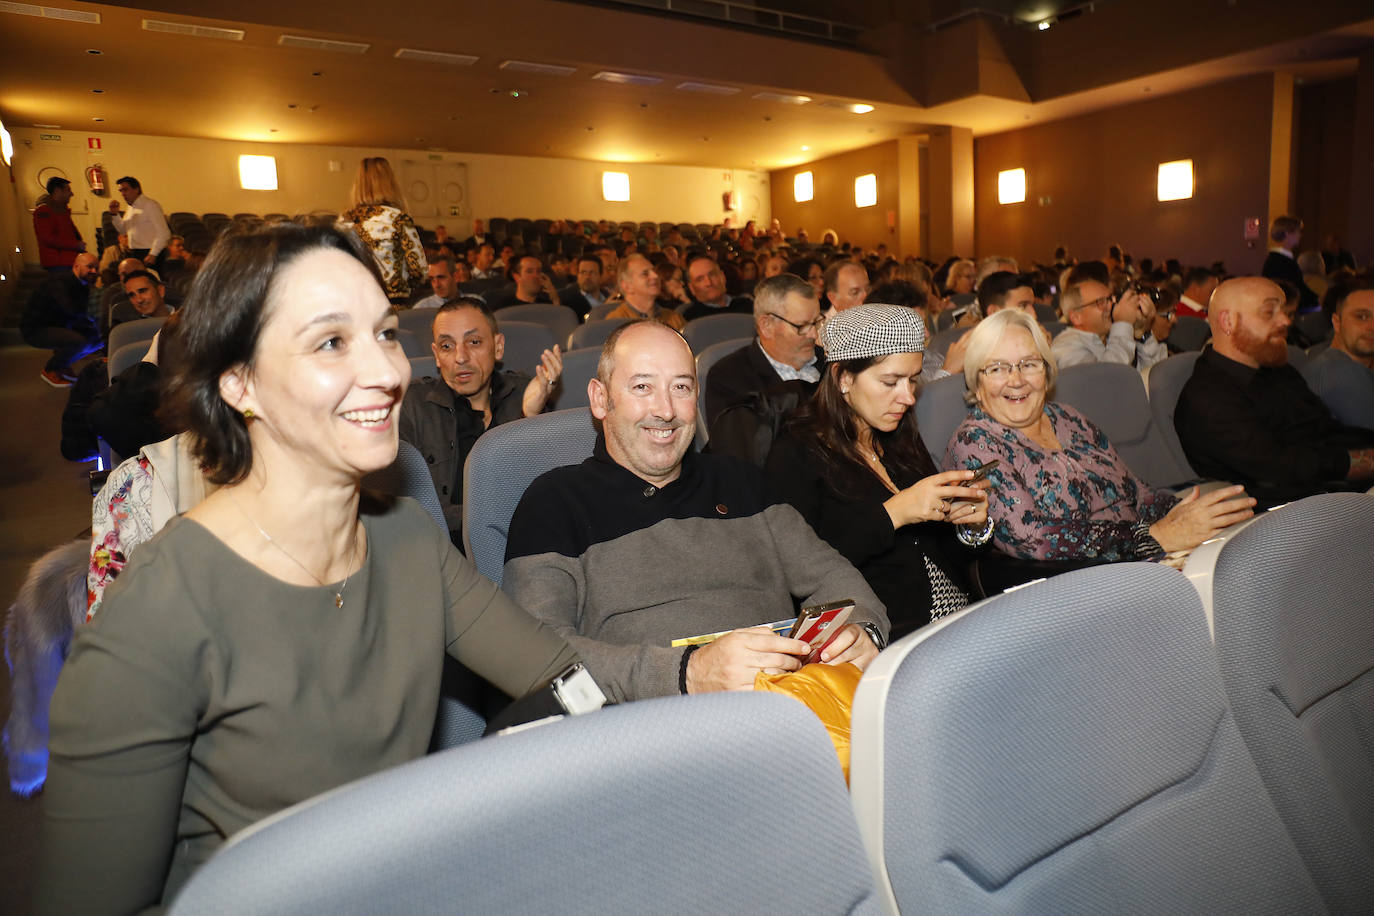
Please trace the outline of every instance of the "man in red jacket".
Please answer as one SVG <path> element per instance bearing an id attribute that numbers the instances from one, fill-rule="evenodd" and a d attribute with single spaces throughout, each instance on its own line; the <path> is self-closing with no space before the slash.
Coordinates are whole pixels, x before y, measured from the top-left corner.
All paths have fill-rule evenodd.
<path id="1" fill-rule="evenodd" d="M 69 206 L 74 193 L 67 179 L 56 176 L 48 179 L 46 185 L 47 199 L 36 207 L 33 214 L 34 229 L 39 245 L 40 263 L 47 270 L 54 273 L 70 272 L 77 255 L 86 251 L 86 245 L 74 224 Z"/>

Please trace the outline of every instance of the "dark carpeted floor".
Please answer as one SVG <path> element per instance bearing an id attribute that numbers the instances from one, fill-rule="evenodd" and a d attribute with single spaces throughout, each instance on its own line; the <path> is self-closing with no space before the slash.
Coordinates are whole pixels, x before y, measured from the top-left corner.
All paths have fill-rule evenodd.
<path id="1" fill-rule="evenodd" d="M 38 377 L 48 354 L 13 342 L 10 334 L 0 346 L 0 412 L 5 418 L 5 432 L 0 435 L 0 607 L 8 608 L 32 560 L 89 528 L 91 519 L 88 473 L 92 466 L 65 461 L 59 453 L 60 417 L 68 391 L 51 388 Z M 7 777 L 0 793 L 0 914 L 29 913 L 42 797 L 24 800 L 9 794 Z M 10 686 L 7 666 L 0 678 L 0 715 L 9 716 Z"/>

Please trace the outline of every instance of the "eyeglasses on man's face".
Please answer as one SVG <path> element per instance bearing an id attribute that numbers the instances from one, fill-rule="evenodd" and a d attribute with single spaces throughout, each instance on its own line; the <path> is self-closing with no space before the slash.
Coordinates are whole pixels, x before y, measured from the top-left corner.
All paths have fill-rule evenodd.
<path id="1" fill-rule="evenodd" d="M 820 315 L 810 323 L 800 324 L 792 321 L 776 313 L 768 312 L 767 314 L 773 317 L 794 329 L 799 334 L 804 335 L 809 332 L 818 334 L 825 321 L 825 315 Z"/>
<path id="2" fill-rule="evenodd" d="M 1089 308 L 1109 309 L 1114 306 L 1115 301 L 1113 296 L 1107 295 L 1094 300 L 1082 303 L 1078 309 Z"/>
<path id="3" fill-rule="evenodd" d="M 1004 381 L 1010 379 L 1014 371 L 1019 373 L 1023 378 L 1038 377 L 1046 371 L 1046 363 L 1044 359 L 1039 357 L 1028 357 L 1013 363 L 1000 361 L 990 363 L 978 371 L 985 377 L 993 381 Z"/>

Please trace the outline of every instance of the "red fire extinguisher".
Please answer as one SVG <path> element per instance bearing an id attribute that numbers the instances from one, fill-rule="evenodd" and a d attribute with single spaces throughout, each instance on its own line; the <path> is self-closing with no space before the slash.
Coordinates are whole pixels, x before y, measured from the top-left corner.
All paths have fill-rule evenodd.
<path id="1" fill-rule="evenodd" d="M 96 164 L 89 167 L 85 170 L 85 176 L 89 187 L 92 193 L 98 196 L 104 196 L 106 192 L 106 176 L 103 168 L 100 164 Z"/>

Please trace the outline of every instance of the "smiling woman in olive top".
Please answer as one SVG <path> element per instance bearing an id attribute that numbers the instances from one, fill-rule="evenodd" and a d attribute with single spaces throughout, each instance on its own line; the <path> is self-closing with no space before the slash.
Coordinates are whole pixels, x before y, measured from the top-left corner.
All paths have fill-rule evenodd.
<path id="1" fill-rule="evenodd" d="M 435 722 L 445 651 L 514 697 L 541 685 L 577 657 L 564 641 L 509 600 L 451 545 L 441 528 L 412 500 L 381 501 L 361 493 L 362 476 L 393 463 L 397 450 L 397 416 L 410 375 L 376 265 L 352 233 L 285 223 L 219 241 L 196 280 L 180 326 L 183 351 L 169 394 L 185 415 L 206 475 L 221 488 L 139 548 L 105 595 L 102 613 L 78 633 L 52 702 L 50 754 L 38 907 L 44 913 L 127 913 L 169 902 L 191 873 L 233 833 L 294 803 L 426 753 Z"/>

